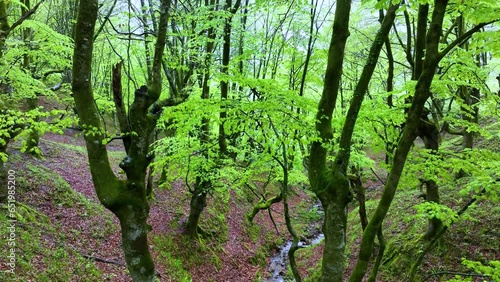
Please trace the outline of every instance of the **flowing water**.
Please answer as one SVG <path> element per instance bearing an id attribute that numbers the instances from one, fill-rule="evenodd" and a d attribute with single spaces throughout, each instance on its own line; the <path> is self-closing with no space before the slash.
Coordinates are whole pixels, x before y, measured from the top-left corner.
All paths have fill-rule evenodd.
<path id="1" fill-rule="evenodd" d="M 292 244 L 292 240 L 290 240 L 281 247 L 280 251 L 276 255 L 272 257 L 269 268 L 269 272 L 271 275 L 271 277 L 264 281 L 271 282 L 285 282 L 284 278 L 288 268 L 288 252 Z M 323 233 L 319 233 L 314 236 L 308 243 L 302 241 L 298 244 L 300 248 L 313 246 L 319 243 L 324 237 Z"/>

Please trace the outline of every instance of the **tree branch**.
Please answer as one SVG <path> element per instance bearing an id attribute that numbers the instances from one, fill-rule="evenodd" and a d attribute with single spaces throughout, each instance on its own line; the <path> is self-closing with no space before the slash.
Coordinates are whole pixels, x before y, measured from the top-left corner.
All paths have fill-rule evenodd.
<path id="1" fill-rule="evenodd" d="M 426 281 L 432 277 L 433 276 L 452 275 L 468 276 L 477 277 L 491 277 L 490 275 L 474 273 L 467 273 L 452 271 L 438 271 L 440 272 L 435 272 L 427 275 L 423 280 Z"/>
<path id="2" fill-rule="evenodd" d="M 44 1 L 45 0 L 42 0 L 36 4 L 33 8 L 25 13 L 15 22 L 11 25 L 11 27 L 5 32 L 8 34 L 18 26 L 20 25 L 33 14 L 34 14 L 39 7 Z"/>
<path id="3" fill-rule="evenodd" d="M 485 26 L 495 22 L 500 21 L 500 19 L 497 19 L 492 21 L 484 23 L 479 24 L 463 34 L 463 35 L 457 38 L 451 43 L 442 51 L 439 54 L 439 60 L 440 60 L 445 56 L 456 46 L 463 43 L 465 41 L 469 39 L 474 33 L 478 31 Z"/>

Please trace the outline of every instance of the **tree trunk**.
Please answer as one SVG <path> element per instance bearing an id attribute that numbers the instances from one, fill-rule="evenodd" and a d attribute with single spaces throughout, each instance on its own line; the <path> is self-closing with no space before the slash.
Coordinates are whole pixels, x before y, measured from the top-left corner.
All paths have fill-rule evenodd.
<path id="1" fill-rule="evenodd" d="M 73 58 L 72 90 L 80 122 L 86 132 L 89 128 L 92 134 L 84 134 L 92 178 L 98 198 L 103 205 L 110 210 L 119 218 L 122 230 L 122 245 L 128 268 L 134 282 L 149 282 L 155 279 L 154 265 L 149 250 L 147 242 L 147 233 L 152 229 L 147 223 L 149 207 L 146 197 L 146 170 L 151 160 L 149 156 L 149 147 L 151 143 L 151 138 L 161 107 L 174 105 L 182 102 L 171 99 L 159 102 L 162 85 L 161 76 L 161 61 L 165 44 L 167 16 L 170 0 L 162 0 L 160 8 L 160 18 L 151 75 L 148 82 L 149 87 L 143 86 L 135 91 L 134 101 L 128 111 L 128 119 L 126 125 L 121 121 L 120 128 L 128 131 L 124 133 L 136 132 L 128 139 L 123 139 L 127 155 L 120 164 L 120 168 L 126 172 L 127 180 L 119 180 L 114 173 L 110 164 L 105 143 L 105 134 L 94 100 L 91 82 L 91 72 L 94 37 L 94 31 L 98 10 L 98 4 L 96 0 L 81 0 L 75 30 L 75 44 Z M 121 90 L 118 84 L 119 70 L 118 65 L 114 71 L 114 83 L 115 105 L 118 109 L 123 106 L 121 102 Z"/>
<path id="2" fill-rule="evenodd" d="M 426 101 L 430 95 L 430 87 L 437 67 L 440 60 L 440 55 L 438 47 L 442 29 L 442 25 L 448 1 L 446 0 L 436 0 L 429 30 L 426 41 L 426 55 L 423 64 L 422 73 L 418 79 L 412 104 L 409 110 L 406 124 L 396 150 L 394 158 L 394 164 L 391 169 L 381 198 L 378 205 L 369 222 L 367 227 L 364 231 L 357 262 L 349 280 L 350 282 L 361 281 L 366 273 L 373 250 L 374 239 L 389 209 L 395 194 L 408 153 L 417 135 L 417 130 L 423 110 Z"/>
<path id="3" fill-rule="evenodd" d="M 30 128 L 28 134 L 26 142 L 26 152 L 30 153 L 34 153 L 33 149 L 37 147 L 39 143 L 40 136 L 38 130 L 34 129 L 35 128 Z M 39 104 L 39 98 L 37 97 L 31 97 L 33 98 L 28 98 L 27 101 L 28 110 L 33 110 L 37 108 Z M 36 118 L 35 118 L 37 122 L 40 119 Z"/>
<path id="4" fill-rule="evenodd" d="M 426 201 L 429 202 L 440 203 L 439 191 L 439 187 L 435 181 L 433 180 L 427 180 L 426 182 L 425 180 L 426 190 Z M 442 228 L 443 224 L 441 220 L 435 217 L 429 219 L 428 227 L 425 235 L 424 238 L 428 240 L 434 237 L 439 229 Z"/>
<path id="5" fill-rule="evenodd" d="M 383 46 L 395 19 L 395 13 L 399 5 L 391 5 L 371 46 L 369 54 L 361 76 L 356 86 L 341 134 L 338 153 L 331 168 L 327 167 L 326 160 L 327 150 L 318 142 L 314 142 L 311 147 L 309 176 L 311 187 L 321 201 L 325 212 L 325 217 L 322 230 L 325 235 L 325 247 L 323 255 L 323 260 L 321 281 L 342 281 L 345 264 L 345 242 L 347 219 L 347 204 L 353 199 L 349 189 L 349 181 L 347 175 L 347 170 L 349 163 L 351 142 L 356 122 L 363 100 Z M 331 119 L 339 89 L 345 45 L 348 33 L 350 6 L 350 1 L 342 2 L 338 1 L 334 21 L 332 41 L 330 47 L 324 89 L 318 108 L 316 128 L 323 142 L 328 144 L 332 139 Z"/>
<path id="6" fill-rule="evenodd" d="M 195 185 L 195 189 L 191 198 L 190 205 L 190 211 L 187 222 L 186 226 L 186 230 L 188 235 L 192 240 L 198 238 L 199 221 L 202 213 L 206 205 L 206 201 L 207 193 L 206 193 L 209 183 L 202 181 L 201 177 L 197 177 L 196 183 Z"/>
<path id="7" fill-rule="evenodd" d="M 237 11 L 241 4 L 241 0 L 237 0 L 234 7 L 232 7 L 232 0 L 226 0 L 226 5 L 225 10 L 230 12 L 230 16 L 226 18 L 224 27 L 222 59 L 222 66 L 221 73 L 227 76 L 226 77 L 222 79 L 220 84 L 221 90 L 221 97 L 222 103 L 225 103 L 228 98 L 229 85 L 228 80 L 228 74 L 230 58 L 232 21 L 234 15 Z M 227 114 L 224 109 L 226 107 L 221 105 L 220 120 L 218 142 L 219 144 L 220 152 L 223 156 L 228 154 L 228 148 L 225 131 L 224 124 Z"/>
<path id="8" fill-rule="evenodd" d="M 206 199 L 207 193 L 211 186 L 211 183 L 207 176 L 210 172 L 207 168 L 202 168 L 198 170 L 199 175 L 196 178 L 195 188 L 192 192 L 192 195 L 190 203 L 190 211 L 186 227 L 189 238 L 198 238 L 198 226 L 200 217 L 206 205 Z M 210 67 L 212 59 L 212 55 L 214 48 L 215 31 L 213 27 L 211 27 L 206 31 L 209 39 L 206 44 L 205 65 L 205 72 L 203 76 L 201 99 L 209 99 L 210 93 L 210 86 L 209 82 L 210 76 Z M 202 157 L 208 162 L 209 154 L 208 150 L 210 134 L 210 119 L 203 117 L 201 120 L 201 126 L 199 135 L 200 137 L 200 143 L 203 149 Z M 210 0 L 210 6 L 215 9 L 215 0 Z"/>
<path id="9" fill-rule="evenodd" d="M 147 224 L 147 219 L 149 215 L 149 206 L 145 197 L 141 197 L 141 201 L 134 201 L 126 205 L 122 204 L 118 209 L 113 211 L 120 221 L 122 240 L 122 248 L 124 252 L 126 263 L 132 277 L 133 281 L 154 281 L 155 275 L 154 263 L 149 251 L 149 247 L 147 239 L 147 235 L 151 229 L 151 225 Z"/>
<path id="10" fill-rule="evenodd" d="M 325 74 L 324 86 L 322 95 L 318 105 L 316 129 L 322 142 L 313 142 L 311 147 L 309 167 L 309 177 L 311 188 L 321 201 L 325 214 L 322 230 L 325 235 L 325 248 L 323 252 L 322 271 L 320 281 L 342 281 L 345 258 L 344 250 L 345 250 L 346 207 L 349 201 L 348 197 L 342 197 L 349 185 L 344 176 L 336 174 L 335 170 L 328 168 L 326 162 L 327 150 L 322 143 L 328 144 L 333 139 L 332 128 L 332 116 L 338 95 L 346 42 L 349 35 L 349 24 L 351 4 L 351 0 L 337 0 L 332 35 L 328 55 L 327 68 Z"/>
<path id="11" fill-rule="evenodd" d="M 2 58 L 6 48 L 5 44 L 9 31 L 10 27 L 8 21 L 8 20 L 7 6 L 8 2 L 3 0 L 1 1 L 0 2 L 0 58 Z"/>
<path id="12" fill-rule="evenodd" d="M 29 128 L 29 130 L 26 142 L 26 152 L 34 154 L 36 152 L 32 150 L 38 146 L 40 136 L 38 131 L 34 128 Z M 36 96 L 27 98 L 27 111 L 33 110 L 37 108 L 39 104 L 39 98 Z M 31 37 L 32 30 L 28 28 L 23 28 L 23 40 L 29 50 L 29 42 L 31 41 Z M 24 69 L 28 71 L 31 63 L 31 59 L 28 53 L 23 55 L 23 63 L 22 65 Z M 21 8 L 21 12 L 23 16 L 27 14 L 31 6 L 29 0 L 24 0 L 22 1 L 25 6 Z M 39 118 L 35 116 L 35 121 L 38 122 Z"/>
<path id="13" fill-rule="evenodd" d="M 325 214 L 322 230 L 325 237 L 325 247 L 323 253 L 321 282 L 334 281 L 343 281 L 343 275 L 345 267 L 346 225 L 347 227 L 347 204 L 351 201 L 346 191 L 349 191 L 349 183 L 344 176 L 339 173 L 325 185 L 325 189 L 329 193 L 319 194 L 318 196 L 321 201 Z"/>
<path id="14" fill-rule="evenodd" d="M 355 194 L 355 197 L 358 202 L 359 206 L 359 213 L 361 225 L 363 231 L 365 229 L 368 223 L 368 221 L 366 211 L 366 203 L 365 194 L 366 190 L 362 183 L 360 173 L 358 169 L 352 167 L 352 171 L 356 174 L 351 177 L 349 177 L 351 187 Z"/>
<path id="15" fill-rule="evenodd" d="M 423 115 L 420 122 L 418 132 L 424 143 L 426 149 L 430 150 L 433 155 L 438 153 L 440 141 L 441 137 L 439 129 L 436 123 L 430 120 L 427 116 L 427 111 L 424 111 Z M 439 193 L 439 187 L 435 181 L 431 179 L 424 179 L 423 182 L 426 187 L 426 201 L 440 204 Z M 424 238 L 429 239 L 435 236 L 437 230 L 439 230 L 442 226 L 442 221 L 435 217 L 429 219 L 428 227 Z"/>

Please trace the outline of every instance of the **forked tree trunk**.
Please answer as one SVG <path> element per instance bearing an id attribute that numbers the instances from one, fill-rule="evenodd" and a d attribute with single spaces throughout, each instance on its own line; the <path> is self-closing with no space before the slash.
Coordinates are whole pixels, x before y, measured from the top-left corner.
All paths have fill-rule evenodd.
<path id="1" fill-rule="evenodd" d="M 346 209 L 348 198 L 339 197 L 345 192 L 346 185 L 342 186 L 338 183 L 343 183 L 342 176 L 338 179 L 334 178 L 335 171 L 327 167 L 326 160 L 327 150 L 322 143 L 329 143 L 333 139 L 332 128 L 332 115 L 335 107 L 338 94 L 346 42 L 349 35 L 349 24 L 351 4 L 351 0 L 339 0 L 336 4 L 336 8 L 332 36 L 329 51 L 323 91 L 318 107 L 316 127 L 322 142 L 313 142 L 311 147 L 309 167 L 309 177 L 311 188 L 321 201 L 325 214 L 322 230 L 325 235 L 325 248 L 323 252 L 322 268 L 320 281 L 342 281 L 345 258 L 345 246 Z"/>
<path id="2" fill-rule="evenodd" d="M 394 21 L 396 11 L 399 5 L 390 5 L 389 9 L 373 42 L 366 63 L 363 68 L 362 74 L 357 82 L 340 138 L 339 149 L 332 167 L 328 167 L 326 163 L 327 150 L 320 142 L 314 142 L 311 147 L 309 175 L 312 189 L 321 201 L 325 212 L 325 217 L 322 229 L 325 235 L 325 246 L 323 257 L 322 273 L 320 281 L 343 281 L 343 274 L 345 266 L 345 257 L 347 214 L 347 204 L 353 199 L 349 189 L 349 180 L 347 176 L 347 169 L 349 165 L 350 151 L 355 124 L 365 95 L 379 57 L 380 52 L 387 37 Z M 337 1 L 333 30 L 333 34 L 329 52 L 324 88 L 318 108 L 316 128 L 323 142 L 328 144 L 333 138 L 332 133 L 331 120 L 339 89 L 345 45 L 348 34 L 350 6 L 350 1 Z"/>
<path id="3" fill-rule="evenodd" d="M 395 153 L 394 162 L 385 185 L 383 193 L 378 205 L 369 222 L 367 227 L 364 231 L 357 262 L 349 281 L 352 282 L 362 280 L 367 270 L 373 250 L 374 239 L 377 234 L 393 200 L 406 160 L 409 151 L 417 135 L 417 131 L 424 107 L 426 101 L 430 95 L 430 88 L 432 80 L 441 57 L 438 48 L 444 16 L 448 2 L 447 0 L 436 0 L 429 30 L 426 41 L 426 55 L 423 64 L 423 69 L 416 86 L 415 93 L 411 106 L 408 112 L 408 117 Z"/>
<path id="4" fill-rule="evenodd" d="M 122 245 L 129 272 L 135 282 L 149 282 L 155 279 L 154 264 L 151 257 L 147 241 L 147 235 L 151 228 L 147 223 L 149 212 L 149 206 L 146 197 L 146 171 L 150 161 L 149 153 L 153 130 L 162 107 L 175 105 L 181 102 L 173 99 L 158 101 L 161 93 L 162 84 L 161 79 L 161 64 L 165 43 L 168 8 L 170 4 L 170 0 L 162 0 L 160 6 L 160 18 L 152 70 L 148 83 L 149 87 L 143 86 L 135 91 L 134 102 L 128 110 L 128 119 L 121 116 L 120 125 L 122 132 L 131 136 L 124 139 L 125 150 L 127 155 L 120 164 L 120 168 L 126 172 L 127 180 L 119 180 L 114 173 L 109 162 L 105 141 L 105 135 L 93 97 L 91 81 L 91 73 L 94 33 L 98 9 L 98 0 L 81 0 L 78 15 L 75 31 L 75 44 L 73 60 L 72 90 L 81 125 L 85 129 L 90 128 L 92 133 L 84 135 L 87 149 L 90 168 L 97 196 L 102 204 L 116 215 L 120 221 L 122 236 Z M 119 66 L 114 68 L 113 93 L 118 114 L 123 107 L 119 78 Z"/>

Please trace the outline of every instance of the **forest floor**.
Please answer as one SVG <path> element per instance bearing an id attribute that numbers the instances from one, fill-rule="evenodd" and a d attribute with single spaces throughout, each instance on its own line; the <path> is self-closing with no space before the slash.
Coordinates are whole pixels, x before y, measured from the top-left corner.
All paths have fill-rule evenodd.
<path id="1" fill-rule="evenodd" d="M 10 160 L 12 169 L 16 170 L 18 213 L 21 219 L 17 227 L 19 248 L 16 279 L 0 271 L 0 281 L 131 281 L 127 273 L 120 245 L 119 221 L 98 203 L 91 180 L 83 138 L 69 129 L 64 135 L 46 134 L 39 143 L 44 156 L 38 159 L 12 151 Z M 245 215 L 252 209 L 252 197 L 230 189 L 210 197 L 200 225 L 214 236 L 193 242 L 184 236 L 184 225 L 188 217 L 190 194 L 180 178 L 165 188 L 155 189 L 155 196 L 152 202 L 149 222 L 153 227 L 149 240 L 160 281 L 229 281 L 233 282 L 266 281 L 270 274 L 268 270 L 270 259 L 289 238 L 285 225 L 282 204 L 274 204 L 270 212 L 260 211 L 252 224 L 247 223 Z M 461 257 L 481 261 L 500 260 L 500 208 L 480 200 L 470 214 L 475 220 L 460 222 L 453 226 L 434 251 L 423 262 L 422 275 L 432 275 L 425 281 L 443 281 L 439 278 L 454 278 L 437 272 L 469 271 L 461 264 Z M 412 217 L 412 206 L 421 201 L 417 187 L 408 187 L 397 194 L 395 201 L 399 204 L 392 207 L 385 222 L 387 247 L 384 263 L 378 281 L 405 281 L 408 263 L 413 259 L 417 240 L 425 227 L 425 220 Z M 319 232 L 321 213 L 315 207 L 317 200 L 304 190 L 295 188 L 290 199 L 291 212 L 297 229 L 304 239 Z M 316 281 L 319 272 L 323 243 L 297 251 L 298 263 L 302 275 L 308 281 Z M 357 204 L 353 202 L 349 210 L 348 244 L 349 274 L 355 261 L 361 237 Z M 367 190 L 367 204 L 368 214 L 373 211 L 382 190 L 382 183 L 372 175 L 363 181 Z M 117 143 L 109 146 L 109 155 L 117 175 L 121 175 L 117 165 L 124 156 L 122 147 Z M 454 201 L 453 193 L 443 191 L 443 202 L 457 210 L 463 203 Z M 5 239 L 6 229 L 2 224 L 0 234 Z M 4 259 L 6 250 L 2 248 L 0 261 Z M 6 270 L 6 265 L 1 263 L 0 270 Z M 478 277 L 475 281 L 483 281 L 485 277 Z M 291 277 L 289 271 L 284 276 Z"/>
<path id="2" fill-rule="evenodd" d="M 11 160 L 20 182 L 18 202 L 23 203 L 30 210 L 25 212 L 36 218 L 40 215 L 47 226 L 36 225 L 31 231 L 41 228 L 45 229 L 39 238 L 33 238 L 39 246 L 29 256 L 22 258 L 31 266 L 18 281 L 39 281 L 40 277 L 50 277 L 59 281 L 131 281 L 127 273 L 120 245 L 121 241 L 118 220 L 112 213 L 100 206 L 94 190 L 88 165 L 84 141 L 75 131 L 67 130 L 65 135 L 47 134 L 41 139 L 39 147 L 44 155 L 41 159 L 14 152 Z M 274 205 L 271 210 L 273 221 L 266 211 L 258 213 L 252 225 L 248 224 L 245 216 L 252 206 L 244 197 L 230 190 L 228 195 L 215 195 L 209 198 L 207 207 L 202 217 L 201 226 L 215 235 L 192 242 L 184 236 L 184 225 L 187 219 L 190 195 L 180 178 L 167 188 L 155 189 L 155 198 L 151 205 L 149 223 L 154 227 L 149 237 L 156 267 L 161 281 L 214 281 L 259 281 L 266 278 L 269 274 L 267 269 L 271 254 L 275 253 L 283 242 L 282 237 L 288 238 L 281 204 Z M 313 200 L 299 189 L 291 198 L 290 206 L 306 208 L 314 206 Z M 121 145 L 113 145 L 108 147 L 116 175 L 121 175 L 117 165 L 124 156 Z M 59 251 L 67 264 L 51 267 L 46 263 L 58 260 Z M 25 242 L 20 238 L 21 244 L 30 244 L 29 240 Z M 2 263 L 1 270 L 6 267 Z"/>

